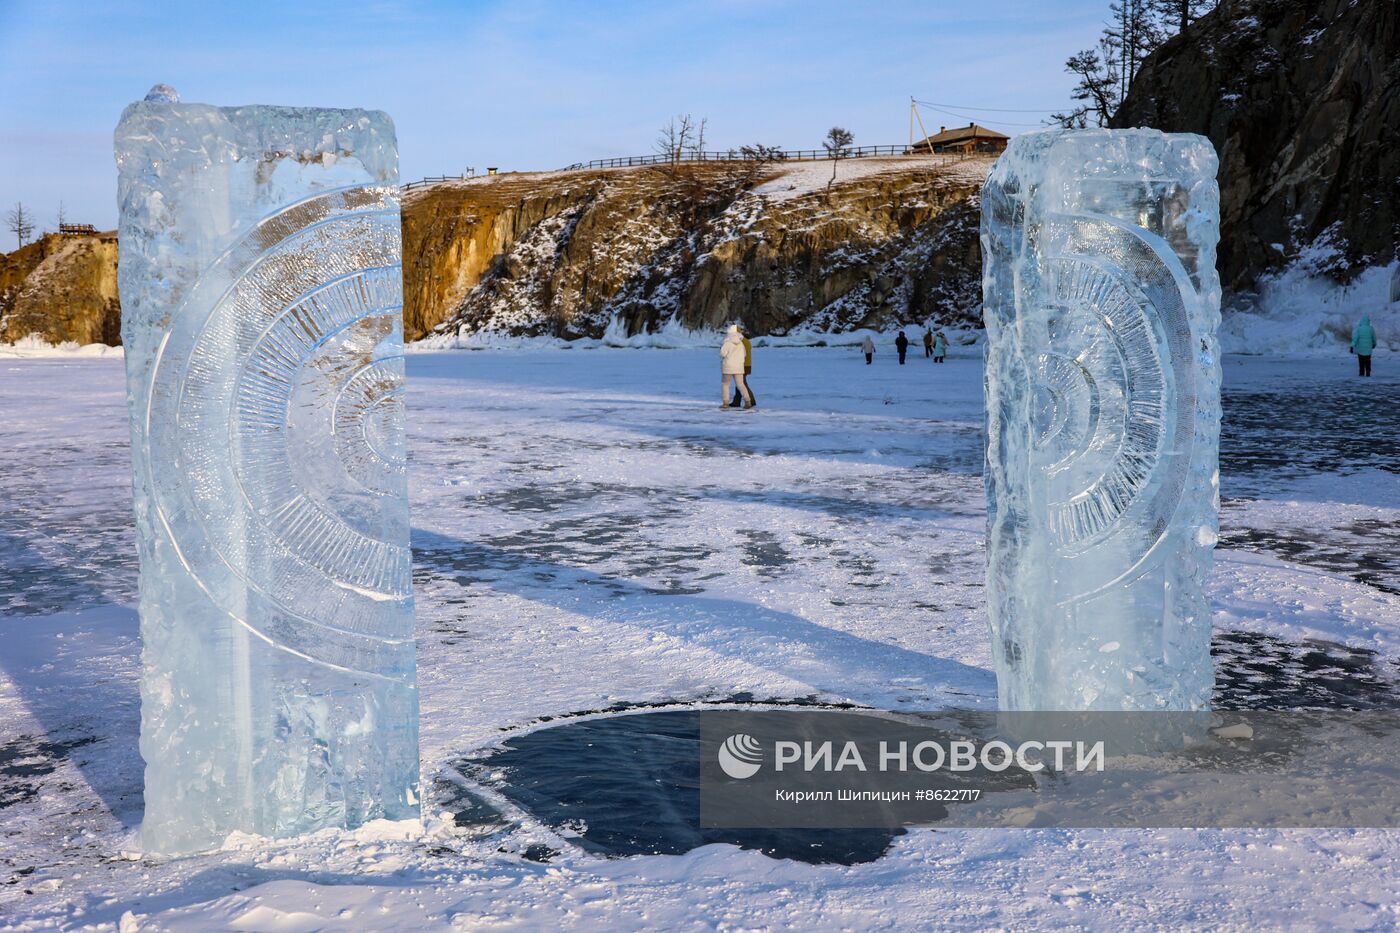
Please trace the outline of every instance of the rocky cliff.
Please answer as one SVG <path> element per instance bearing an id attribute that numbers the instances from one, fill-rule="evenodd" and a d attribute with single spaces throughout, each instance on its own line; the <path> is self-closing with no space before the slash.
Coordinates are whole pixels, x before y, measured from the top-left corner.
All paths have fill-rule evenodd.
<path id="1" fill-rule="evenodd" d="M 1145 64 L 1113 123 L 1199 133 L 1211 138 L 1221 158 L 1222 232 L 1218 264 L 1226 289 L 1245 293 L 1265 274 L 1304 260 L 1321 266 L 1317 270 L 1344 282 L 1366 267 L 1391 263 L 1400 240 L 1400 5 L 1392 0 L 1223 0 L 1216 9 L 1157 51 Z"/>
<path id="2" fill-rule="evenodd" d="M 49 343 L 76 342 L 80 344 L 103 343 L 114 346 L 120 343 L 120 317 L 117 287 L 117 240 L 115 232 L 88 236 L 49 234 L 9 254 L 0 254 L 0 342 L 11 343 L 34 335 Z"/>
<path id="3" fill-rule="evenodd" d="M 410 339 L 434 331 L 446 338 L 483 332 L 569 338 L 643 334 L 671 322 L 690 328 L 712 328 L 737 319 L 759 334 L 784 334 L 799 328 L 836 331 L 934 319 L 946 325 L 975 324 L 981 306 L 976 199 L 991 160 L 977 159 L 954 163 L 931 157 L 850 160 L 837 166 L 837 181 L 827 188 L 831 163 L 768 166 L 728 163 L 504 176 L 440 185 L 412 193 L 405 199 L 405 321 Z"/>
<path id="4" fill-rule="evenodd" d="M 758 334 L 783 334 L 797 328 L 837 330 L 929 320 L 977 327 L 981 295 L 976 199 L 991 160 L 918 156 L 843 161 L 830 187 L 831 163 L 764 165 L 741 162 L 496 176 L 411 190 L 403 199 L 405 330 L 410 341 L 436 333 L 442 340 L 479 332 L 571 338 L 639 334 L 673 321 L 689 328 L 714 327 L 740 319 Z M 119 343 L 115 234 L 90 237 L 49 235 L 0 259 L 0 341 L 11 342 L 35 335 L 48 342 Z"/>

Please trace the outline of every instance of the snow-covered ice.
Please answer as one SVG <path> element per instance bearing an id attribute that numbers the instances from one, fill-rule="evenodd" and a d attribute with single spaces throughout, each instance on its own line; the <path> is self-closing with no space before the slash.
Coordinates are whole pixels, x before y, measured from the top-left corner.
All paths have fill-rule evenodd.
<path id="1" fill-rule="evenodd" d="M 557 715 L 631 702 L 686 702 L 746 693 L 906 706 L 994 704 L 984 597 L 981 354 L 899 367 L 887 345 L 868 368 L 855 348 L 757 349 L 753 384 L 761 407 L 752 414 L 717 410 L 717 350 L 524 350 L 410 354 L 408 400 L 425 787 L 459 757 Z M 422 824 L 382 823 L 277 843 L 236 836 L 218 852 L 172 862 L 124 856 L 141 813 L 141 762 L 137 753 L 139 651 L 125 400 L 120 359 L 0 360 L 0 446 L 0 722 L 0 930 L 127 929 L 804 928 L 1371 928 L 1393 926 L 1400 899 L 1400 834 L 1385 830 L 1235 831 L 911 830 L 873 863 L 815 866 L 715 844 L 682 855 L 597 859 L 530 818 L 501 835 L 477 839 L 430 806 Z M 1210 585 L 1220 690 L 1245 703 L 1395 701 L 1400 641 L 1400 422 L 1400 375 L 1379 355 L 1375 379 L 1361 384 L 1345 351 L 1326 360 L 1225 359 L 1221 545 Z M 547 864 L 523 857 L 537 844 L 560 852 Z"/>
<path id="2" fill-rule="evenodd" d="M 121 347 L 114 347 L 103 344 L 91 344 L 81 345 L 74 341 L 51 344 L 35 334 L 21 339 L 12 344 L 0 344 L 0 359 L 17 358 L 70 358 L 96 356 L 110 356 L 121 357 L 123 352 Z"/>
<path id="3" fill-rule="evenodd" d="M 1220 350 L 1220 282 L 1214 266 L 1220 219 L 1216 154 L 1205 137 L 1146 129 L 1051 130 L 1019 135 L 997 161 L 983 190 L 981 224 L 987 355 L 988 604 L 1001 708 L 1011 710 L 1194 710 L 1208 707 L 1213 687 L 1206 581 L 1217 534 Z"/>

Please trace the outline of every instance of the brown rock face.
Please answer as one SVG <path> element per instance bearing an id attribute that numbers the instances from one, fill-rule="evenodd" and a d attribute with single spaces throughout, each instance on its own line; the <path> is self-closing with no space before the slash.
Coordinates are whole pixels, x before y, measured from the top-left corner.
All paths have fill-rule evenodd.
<path id="1" fill-rule="evenodd" d="M 1247 291 L 1261 274 L 1292 262 L 1304 248 L 1316 242 L 1334 247 L 1338 258 L 1327 271 L 1343 279 L 1364 266 L 1391 261 L 1400 237 L 1400 6 L 1393 0 L 1222 0 L 1218 8 L 1162 47 L 1147 62 L 1113 121 L 1116 126 L 1150 126 L 1173 132 L 1196 132 L 1210 137 L 1221 158 L 1222 231 L 1218 265 L 1227 290 Z"/>
<path id="2" fill-rule="evenodd" d="M 967 323 L 980 312 L 980 248 L 977 241 L 977 201 L 984 172 L 965 164 L 952 176 L 945 168 L 925 168 L 877 174 L 784 201 L 751 206 L 757 217 L 746 216 L 742 204 L 734 223 L 724 224 L 718 242 L 697 244 L 710 249 L 693 271 L 682 295 L 680 320 L 688 326 L 718 327 L 730 320 L 742 320 L 754 334 L 780 334 L 807 323 L 821 330 L 840 331 L 865 326 L 881 327 L 939 317 L 945 324 Z"/>
<path id="3" fill-rule="evenodd" d="M 572 173 L 558 186 L 541 185 L 533 176 L 499 176 L 464 185 L 442 185 L 407 193 L 401 204 L 404 252 L 404 321 L 406 340 L 422 338 L 460 306 L 472 290 L 494 269 L 503 270 L 503 254 L 541 222 L 576 208 L 591 197 L 598 182 L 585 173 Z"/>
<path id="4" fill-rule="evenodd" d="M 786 183 L 791 166 L 768 167 L 759 172 L 741 163 L 682 165 L 673 173 L 656 168 L 512 176 L 430 188 L 405 200 L 405 318 L 410 340 L 432 330 L 465 333 L 488 331 L 526 336 L 601 337 L 611 326 L 626 336 L 652 330 L 671 319 L 693 329 L 740 320 L 755 334 L 781 334 L 801 325 L 836 331 L 935 318 L 947 324 L 976 322 L 980 298 L 976 198 L 991 160 L 969 160 L 953 165 L 917 158 L 842 164 L 830 190 L 805 177 Z"/>
<path id="5" fill-rule="evenodd" d="M 754 334 L 780 334 L 803 324 L 834 331 L 935 319 L 944 324 L 977 324 L 981 310 L 976 199 L 991 160 L 969 160 L 950 165 L 927 157 L 843 161 L 829 190 L 819 165 L 755 167 L 750 163 L 704 163 L 679 166 L 674 172 L 653 168 L 498 176 L 410 191 L 403 200 L 405 334 L 412 341 L 435 331 L 493 331 L 527 336 L 600 337 L 612 326 L 629 336 L 674 320 L 694 329 L 743 320 Z M 35 334 L 49 342 L 120 343 L 116 234 L 91 237 L 50 235 L 0 259 L 0 341 L 12 342 Z"/>
<path id="6" fill-rule="evenodd" d="M 35 335 L 50 343 L 66 342 L 120 344 L 120 316 L 116 276 L 118 244 L 115 232 L 89 236 L 47 234 L 17 251 L 0 257 L 0 342 L 10 343 Z"/>

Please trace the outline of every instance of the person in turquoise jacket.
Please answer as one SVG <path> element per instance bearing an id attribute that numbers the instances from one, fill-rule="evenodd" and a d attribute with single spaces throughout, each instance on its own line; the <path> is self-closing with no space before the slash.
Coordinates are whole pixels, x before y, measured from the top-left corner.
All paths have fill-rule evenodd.
<path id="1" fill-rule="evenodd" d="M 944 334 L 941 330 L 935 337 L 932 350 L 935 363 L 943 363 L 946 356 L 947 342 Z"/>
<path id="2" fill-rule="evenodd" d="M 1371 357 L 1376 344 L 1375 330 L 1371 324 L 1369 316 L 1363 315 L 1354 331 L 1351 344 L 1351 351 L 1357 355 L 1359 366 L 1359 375 L 1363 377 L 1371 377 Z"/>

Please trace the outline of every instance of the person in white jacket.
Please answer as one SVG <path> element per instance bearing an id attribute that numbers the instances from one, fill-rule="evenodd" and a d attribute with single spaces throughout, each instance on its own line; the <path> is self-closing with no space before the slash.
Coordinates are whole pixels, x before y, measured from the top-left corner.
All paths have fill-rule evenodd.
<path id="1" fill-rule="evenodd" d="M 731 325 L 720 349 L 722 376 L 722 409 L 728 409 L 732 407 L 730 400 L 731 381 L 737 384 L 743 400 L 743 408 L 749 409 L 754 407 L 754 401 L 746 383 L 744 374 L 745 364 L 745 351 L 742 337 L 738 325 Z"/>

